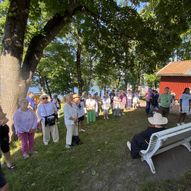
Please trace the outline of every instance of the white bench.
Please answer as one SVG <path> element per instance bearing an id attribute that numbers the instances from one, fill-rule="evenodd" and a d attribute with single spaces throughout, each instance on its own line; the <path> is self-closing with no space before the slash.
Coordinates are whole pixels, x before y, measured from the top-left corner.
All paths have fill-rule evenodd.
<path id="1" fill-rule="evenodd" d="M 140 152 L 141 160 L 147 162 L 150 168 L 150 169 L 153 174 L 156 173 L 154 165 L 152 159 L 152 157 L 156 155 L 166 151 L 170 149 L 181 145 L 185 146 L 188 150 L 190 153 L 191 151 L 191 143 L 190 145 L 191 137 L 191 123 L 187 123 L 176 127 L 167 129 L 156 133 L 152 134 L 147 150 L 141 150 Z"/>

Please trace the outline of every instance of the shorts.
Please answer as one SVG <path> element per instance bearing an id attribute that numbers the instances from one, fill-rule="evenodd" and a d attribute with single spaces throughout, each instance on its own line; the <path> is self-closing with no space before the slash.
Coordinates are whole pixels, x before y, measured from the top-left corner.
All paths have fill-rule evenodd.
<path id="1" fill-rule="evenodd" d="M 2 152 L 5 153 L 9 152 L 10 151 L 9 140 L 9 127 L 6 125 L 2 125 L 4 126 L 0 126 L 0 137 L 1 143 L 0 147 Z"/>
<path id="2" fill-rule="evenodd" d="M 166 108 L 161 106 L 159 107 L 159 111 L 163 117 L 167 117 L 170 111 L 170 108 Z"/>
<path id="3" fill-rule="evenodd" d="M 78 122 L 83 121 L 85 119 L 84 115 L 78 118 Z"/>
<path id="4" fill-rule="evenodd" d="M 4 177 L 4 175 L 0 167 L 0 189 L 4 187 L 2 186 L 5 186 L 7 182 L 6 181 Z"/>

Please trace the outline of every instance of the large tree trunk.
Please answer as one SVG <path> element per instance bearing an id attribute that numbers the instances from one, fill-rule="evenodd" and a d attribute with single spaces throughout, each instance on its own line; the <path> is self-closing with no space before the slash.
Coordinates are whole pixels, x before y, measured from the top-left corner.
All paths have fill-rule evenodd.
<path id="1" fill-rule="evenodd" d="M 52 94 L 50 89 L 48 80 L 46 76 L 45 77 L 45 82 L 47 90 L 51 100 L 52 100 Z"/>
<path id="2" fill-rule="evenodd" d="M 11 126 L 12 124 L 12 115 L 15 111 L 17 109 L 17 105 L 18 101 L 17 99 L 19 96 L 20 91 L 22 87 L 22 85 L 20 82 L 20 65 L 19 60 L 9 55 L 4 55 L 6 56 L 1 56 L 0 65 L 1 76 L 0 77 L 0 103 L 5 113 L 7 113 L 7 117 L 9 118 L 9 122 L 8 125 Z"/>
<path id="3" fill-rule="evenodd" d="M 0 103 L 3 109 L 7 114 L 9 121 L 9 126 L 13 125 L 12 124 L 12 120 L 13 114 L 17 107 L 18 97 L 22 95 L 26 88 L 26 83 L 22 80 L 20 75 L 23 52 L 23 48 L 24 38 L 27 22 L 29 12 L 30 0 L 21 1 L 19 0 L 11 0 L 7 16 L 6 21 L 4 32 L 4 36 L 2 44 L 3 44 L 3 49 L 0 61 L 0 69 L 1 73 L 0 82 Z"/>
<path id="4" fill-rule="evenodd" d="M 37 66 L 43 54 L 44 49 L 55 37 L 66 24 L 70 22 L 72 17 L 77 11 L 82 10 L 82 6 L 78 4 L 78 0 L 71 0 L 68 8 L 64 11 L 62 15 L 57 14 L 50 19 L 42 30 L 38 35 L 34 36 L 29 44 L 24 60 L 23 65 L 22 63 L 24 42 L 24 38 L 26 30 L 28 16 L 29 14 L 30 0 L 11 0 L 7 16 L 6 21 L 4 32 L 3 45 L 3 49 L 0 62 L 0 69 L 1 73 L 0 82 L 0 103 L 4 111 L 7 112 L 7 116 L 10 121 L 8 125 L 12 124 L 13 113 L 15 112 L 19 98 L 25 96 Z"/>

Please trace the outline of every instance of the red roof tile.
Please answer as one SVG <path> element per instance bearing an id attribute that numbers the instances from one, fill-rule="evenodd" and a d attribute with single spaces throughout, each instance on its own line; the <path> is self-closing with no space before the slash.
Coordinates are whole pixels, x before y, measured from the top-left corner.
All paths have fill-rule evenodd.
<path id="1" fill-rule="evenodd" d="M 158 72 L 157 71 L 157 76 L 191 76 L 191 60 L 187 60 L 183 61 L 171 62 L 168 64 Z"/>

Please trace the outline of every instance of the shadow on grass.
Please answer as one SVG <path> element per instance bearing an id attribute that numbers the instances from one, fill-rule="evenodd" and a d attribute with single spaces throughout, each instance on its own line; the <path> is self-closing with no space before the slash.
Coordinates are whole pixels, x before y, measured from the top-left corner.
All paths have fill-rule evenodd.
<path id="1" fill-rule="evenodd" d="M 35 144 L 35 151 L 38 151 L 32 157 L 27 160 L 23 160 L 19 149 L 20 143 L 16 142 L 12 150 L 13 152 L 13 157 L 17 166 L 16 170 L 11 172 L 5 169 L 5 171 L 10 187 L 10 191 L 55 191 L 100 190 L 124 190 L 133 191 L 143 188 L 147 189 L 147 184 L 145 184 L 145 178 L 148 182 L 153 180 L 153 175 L 151 174 L 147 165 L 139 160 L 132 160 L 126 146 L 126 141 L 131 139 L 133 135 L 143 130 L 148 126 L 147 117 L 143 109 L 139 109 L 132 111 L 128 111 L 124 116 L 118 117 L 113 117 L 111 114 L 109 120 L 103 120 L 103 116 L 100 116 L 95 123 L 85 125 L 86 132 L 79 134 L 84 144 L 77 146 L 70 150 L 66 150 L 64 146 L 65 144 L 66 129 L 63 123 L 63 114 L 60 115 L 59 124 L 60 142 L 55 144 L 51 142 L 48 146 L 44 146 L 42 142 L 42 135 L 40 132 L 36 133 Z M 171 115 L 170 120 L 169 127 L 174 126 L 177 116 Z M 159 179 L 161 178 L 156 176 L 155 178 Z"/>

